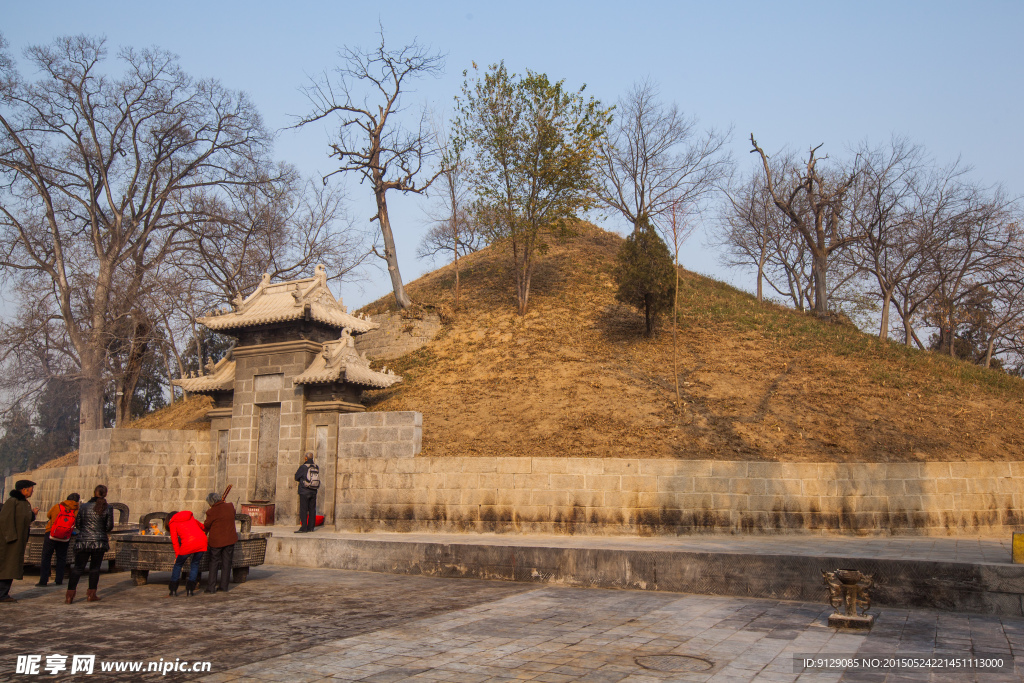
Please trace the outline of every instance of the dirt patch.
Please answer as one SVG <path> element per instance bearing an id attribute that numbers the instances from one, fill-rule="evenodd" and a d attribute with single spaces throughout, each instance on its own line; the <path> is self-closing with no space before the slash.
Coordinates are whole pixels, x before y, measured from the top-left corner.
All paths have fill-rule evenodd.
<path id="1" fill-rule="evenodd" d="M 417 304 L 451 310 L 441 334 L 425 348 L 388 364 L 405 377 L 404 384 L 372 396 L 370 410 L 416 410 L 424 413 L 423 456 L 472 455 L 683 458 L 812 462 L 898 462 L 928 460 L 1022 460 L 1024 381 L 949 358 L 878 340 L 841 321 L 820 320 L 773 304 L 760 304 L 746 292 L 686 271 L 681 279 L 678 354 L 681 405 L 676 406 L 672 337 L 667 320 L 654 340 L 642 337 L 642 315 L 615 302 L 611 272 L 621 237 L 585 224 L 579 237 L 554 244 L 538 265 L 527 316 L 517 316 L 507 254 L 496 246 L 463 259 L 461 307 L 453 307 L 454 270 L 448 265 L 407 286 Z M 363 309 L 375 312 L 389 308 L 390 295 Z"/>

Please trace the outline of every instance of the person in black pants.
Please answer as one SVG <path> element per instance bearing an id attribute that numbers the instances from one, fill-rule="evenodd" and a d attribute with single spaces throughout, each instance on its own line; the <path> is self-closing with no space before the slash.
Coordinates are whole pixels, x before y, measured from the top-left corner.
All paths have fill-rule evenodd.
<path id="1" fill-rule="evenodd" d="M 40 565 L 40 579 L 36 586 L 45 587 L 48 583 L 53 555 L 56 554 L 55 585 L 62 585 L 67 563 L 67 553 L 73 537 L 69 538 L 56 538 L 50 533 L 53 523 L 62 512 L 77 514 L 80 502 L 80 497 L 78 493 L 70 493 L 64 502 L 53 506 L 48 513 L 48 520 L 43 540 L 42 555 Z"/>
<path id="2" fill-rule="evenodd" d="M 299 502 L 299 519 L 300 527 L 295 533 L 313 532 L 315 528 L 316 504 L 317 492 L 319 485 L 319 469 L 313 461 L 314 454 L 310 451 L 306 451 L 303 464 L 299 466 L 294 478 L 299 484 L 298 488 Z"/>
<path id="3" fill-rule="evenodd" d="M 106 500 L 107 486 L 100 485 L 95 488 L 93 498 L 80 507 L 76 520 L 76 527 L 79 532 L 75 542 L 75 561 L 71 572 L 65 601 L 68 605 L 73 603 L 79 579 L 85 571 L 86 562 L 89 561 L 89 586 L 87 591 L 88 601 L 92 602 L 100 600 L 97 593 L 100 569 L 104 554 L 109 550 L 109 534 L 113 529 L 113 512 Z"/>
<path id="4" fill-rule="evenodd" d="M 211 491 L 206 500 L 210 507 L 207 511 L 203 526 L 208 535 L 209 571 L 206 593 L 215 593 L 218 587 L 218 569 L 221 573 L 219 585 L 221 591 L 228 591 L 232 571 L 234 547 L 238 539 L 235 523 L 235 510 L 233 504 L 222 500 L 221 495 Z"/>

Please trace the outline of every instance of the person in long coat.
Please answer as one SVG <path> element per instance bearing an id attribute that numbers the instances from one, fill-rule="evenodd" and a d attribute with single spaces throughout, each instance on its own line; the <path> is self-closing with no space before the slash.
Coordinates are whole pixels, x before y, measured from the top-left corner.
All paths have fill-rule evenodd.
<path id="1" fill-rule="evenodd" d="M 0 511 L 0 564 L 0 603 L 12 603 L 18 601 L 9 595 L 13 581 L 23 579 L 24 553 L 28 541 L 30 525 L 38 512 L 38 508 L 32 508 L 28 501 L 34 490 L 35 482 L 27 480 L 18 480 L 14 489 Z"/>
<path id="2" fill-rule="evenodd" d="M 226 592 L 229 588 L 233 561 L 234 546 L 238 539 L 235 523 L 235 508 L 231 503 L 221 500 L 221 495 L 211 491 L 206 499 L 211 508 L 207 510 L 203 525 L 208 534 L 208 541 L 210 558 L 208 579 L 206 593 L 215 593 L 218 587 L 218 568 L 220 571 L 219 589 Z"/>

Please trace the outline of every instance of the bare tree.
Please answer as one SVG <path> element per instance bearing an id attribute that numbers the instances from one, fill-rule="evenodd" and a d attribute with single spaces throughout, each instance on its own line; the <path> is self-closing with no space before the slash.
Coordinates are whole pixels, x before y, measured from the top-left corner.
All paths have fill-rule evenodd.
<path id="1" fill-rule="evenodd" d="M 689 219 L 687 207 L 681 202 L 670 203 L 666 218 L 666 226 L 661 230 L 666 242 L 672 250 L 675 275 L 673 298 L 672 331 L 673 347 L 673 373 L 676 398 L 676 411 L 681 412 L 682 404 L 679 386 L 678 337 L 678 295 L 680 270 L 679 253 L 682 245 L 693 233 L 695 226 Z"/>
<path id="2" fill-rule="evenodd" d="M 471 189 L 469 185 L 468 160 L 464 157 L 463 140 L 450 137 L 442 125 L 435 122 L 435 138 L 442 156 L 442 173 L 437 179 L 440 189 L 437 208 L 430 213 L 433 225 L 424 236 L 416 255 L 421 258 L 434 257 L 442 253 L 451 253 L 455 273 L 454 306 L 457 310 L 460 303 L 460 273 L 459 260 L 461 256 L 476 251 L 484 245 L 485 240 L 471 209 Z"/>
<path id="3" fill-rule="evenodd" d="M 443 70 L 445 58 L 414 42 L 397 50 L 387 50 L 382 29 L 379 46 L 370 51 L 345 47 L 339 53 L 343 63 L 334 70 L 333 76 L 325 74 L 304 89 L 314 111 L 298 120 L 296 128 L 337 115 L 340 121 L 335 139 L 330 145 L 331 154 L 340 164 L 336 171 L 324 178 L 324 183 L 335 173 L 354 173 L 371 185 L 378 209 L 370 221 L 377 221 L 384 242 L 384 254 L 373 251 L 386 262 L 397 304 L 403 310 L 412 304 L 404 289 L 387 204 L 387 192 L 423 194 L 442 171 L 437 171 L 424 182 L 417 184 L 417 178 L 437 152 L 424 109 L 420 113 L 416 129 L 408 130 L 400 123 L 404 109 L 402 98 L 416 78 L 439 75 Z"/>
<path id="4" fill-rule="evenodd" d="M 800 171 L 799 181 L 785 188 L 781 187 L 773 173 L 769 158 L 751 135 L 752 152 L 760 155 L 765 176 L 765 185 L 776 207 L 789 219 L 792 229 L 803 237 L 812 257 L 815 293 L 814 311 L 822 316 L 828 311 L 828 279 L 829 259 L 834 253 L 860 239 L 860 235 L 852 233 L 846 202 L 846 196 L 856 178 L 857 170 L 824 171 L 818 168 L 817 146 L 810 149 L 806 163 Z M 809 211 L 800 210 L 804 203 Z"/>
<path id="5" fill-rule="evenodd" d="M 269 148 L 270 139 L 249 99 L 210 80 L 195 80 L 183 72 L 172 55 L 157 49 L 123 49 L 117 54 L 125 69 L 119 77 L 103 73 L 106 50 L 103 40 L 75 37 L 59 39 L 49 46 L 29 48 L 26 55 L 42 75 L 33 83 L 23 82 L 7 57 L 0 85 L 0 267 L 8 280 L 16 275 L 32 280 L 37 291 L 46 291 L 51 316 L 58 316 L 67 340 L 66 361 L 76 369 L 81 391 L 81 425 L 84 430 L 100 428 L 105 368 L 117 314 L 138 308 L 131 305 L 155 268 L 182 245 L 189 225 L 210 220 L 210 216 L 181 210 L 184 195 L 266 181 L 256 171 Z"/>
<path id="6" fill-rule="evenodd" d="M 794 231 L 788 218 L 777 209 L 767 188 L 763 174 L 754 173 L 748 178 L 742 179 L 728 190 L 728 200 L 722 220 L 723 230 L 714 244 L 721 248 L 720 259 L 723 264 L 732 267 L 754 266 L 756 270 L 756 296 L 759 302 L 763 300 L 765 283 L 778 294 L 791 300 L 795 309 L 803 311 L 808 308 L 813 300 L 813 291 L 809 253 L 802 237 Z M 786 186 L 800 182 L 792 156 L 779 154 L 771 159 L 773 176 L 778 186 Z M 807 212 L 806 204 L 796 203 L 799 212 Z"/>
<path id="7" fill-rule="evenodd" d="M 672 205 L 681 204 L 696 209 L 728 174 L 732 162 L 725 149 L 730 133 L 713 130 L 699 131 L 697 118 L 685 116 L 674 103 L 667 105 L 659 100 L 657 86 L 648 80 L 636 84 L 616 106 L 616 114 L 607 137 L 601 141 L 602 163 L 600 169 L 602 185 L 600 197 L 604 204 L 621 213 L 636 229 L 645 219 L 654 224 L 672 211 Z"/>
<path id="8" fill-rule="evenodd" d="M 888 340 L 892 299 L 900 283 L 918 278 L 925 262 L 922 256 L 935 247 L 934 234 L 921 229 L 921 223 L 913 220 L 915 201 L 920 191 L 918 186 L 924 151 L 902 138 L 894 138 L 886 148 L 872 148 L 862 145 L 858 153 L 863 166 L 851 194 L 851 218 L 863 239 L 856 242 L 850 252 L 854 266 L 863 269 L 872 279 L 881 302 L 879 340 Z"/>
<path id="9" fill-rule="evenodd" d="M 236 192 L 212 199 L 218 205 L 211 210 L 218 218 L 190 226 L 188 247 L 180 251 L 174 262 L 189 271 L 198 286 L 207 287 L 224 303 L 230 303 L 253 289 L 266 273 L 273 279 L 290 279 L 311 273 L 317 264 L 324 264 L 333 279 L 351 278 L 363 263 L 368 254 L 362 232 L 353 227 L 346 211 L 341 189 L 303 181 L 291 168 L 282 168 L 279 174 L 280 180 L 257 187 L 241 188 Z"/>
<path id="10" fill-rule="evenodd" d="M 982 329 L 986 336 L 983 363 L 985 367 L 991 367 L 994 356 L 1003 351 L 1015 350 L 1016 343 L 1024 329 L 1024 259 L 1017 249 L 1012 258 L 1006 260 L 991 287 L 992 294 L 991 313 L 984 322 Z"/>
<path id="11" fill-rule="evenodd" d="M 962 184 L 952 192 L 952 212 L 940 243 L 931 253 L 929 266 L 935 285 L 929 307 L 929 317 L 940 330 L 940 336 L 947 346 L 942 351 L 954 356 L 956 330 L 960 323 L 965 302 L 979 289 L 998 282 L 1002 279 L 1000 272 L 1016 264 L 1013 258 L 1014 248 L 1020 241 L 1019 226 L 1009 213 L 1010 203 L 998 188 L 991 195 L 974 185 Z"/>
<path id="12" fill-rule="evenodd" d="M 170 367 L 172 355 L 176 369 L 170 376 L 182 376 L 185 370 L 181 349 L 188 339 L 196 346 L 196 356 L 201 359 L 207 356 L 196 319 L 216 307 L 234 305 L 255 288 L 265 273 L 271 278 L 284 280 L 311 275 L 318 264 L 325 265 L 332 281 L 356 279 L 368 254 L 363 233 L 354 227 L 346 212 L 341 190 L 310 181 L 305 181 L 291 168 L 278 166 L 278 180 L 213 197 L 191 198 L 196 203 L 216 203 L 216 209 L 207 212 L 220 218 L 190 225 L 187 245 L 172 256 L 155 281 L 158 285 L 147 292 L 146 307 L 159 322 L 161 336 L 158 341 Z"/>

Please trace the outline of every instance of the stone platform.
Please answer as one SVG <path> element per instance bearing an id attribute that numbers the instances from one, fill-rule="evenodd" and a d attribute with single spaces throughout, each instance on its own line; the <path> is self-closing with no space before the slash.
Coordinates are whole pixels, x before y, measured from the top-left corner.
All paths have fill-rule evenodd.
<path id="1" fill-rule="evenodd" d="M 591 537 L 543 535 L 354 533 L 318 531 L 313 534 L 294 534 L 295 527 L 253 527 L 273 534 L 267 546 L 267 563 L 305 567 L 318 567 L 399 574 L 503 580 L 572 586 L 679 592 L 708 595 L 827 602 L 827 590 L 822 581 L 821 570 L 854 569 L 876 576 L 873 605 L 889 607 L 922 608 L 1017 617 L 1024 616 L 1024 565 L 1011 564 L 1011 538 L 959 538 L 800 536 Z"/>

